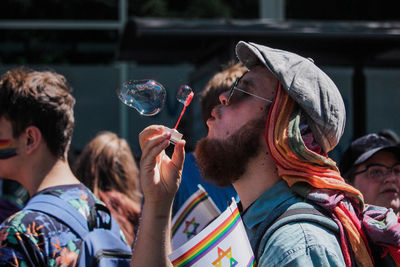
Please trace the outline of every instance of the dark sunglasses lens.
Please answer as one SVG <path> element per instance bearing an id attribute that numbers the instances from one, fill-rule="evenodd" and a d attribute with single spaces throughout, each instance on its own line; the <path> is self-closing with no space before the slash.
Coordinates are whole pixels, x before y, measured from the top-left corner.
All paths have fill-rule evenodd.
<path id="1" fill-rule="evenodd" d="M 229 102 L 228 100 L 229 104 L 231 104 L 236 103 L 240 101 L 240 98 L 237 91 L 236 90 L 232 90 L 230 95 Z"/>
<path id="2" fill-rule="evenodd" d="M 228 99 L 228 103 L 232 103 L 239 102 L 241 98 L 241 94 L 242 95 L 244 94 L 240 92 L 236 90 L 235 91 L 235 87 L 237 87 L 240 81 L 244 76 L 247 72 L 240 76 L 242 77 L 237 78 L 233 85 L 232 86 L 229 93 Z"/>

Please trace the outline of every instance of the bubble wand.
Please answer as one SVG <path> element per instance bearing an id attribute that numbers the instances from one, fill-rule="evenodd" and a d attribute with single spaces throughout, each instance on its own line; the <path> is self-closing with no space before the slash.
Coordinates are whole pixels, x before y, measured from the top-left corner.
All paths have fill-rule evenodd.
<path id="1" fill-rule="evenodd" d="M 185 111 L 187 107 L 191 102 L 194 96 L 194 93 L 192 92 L 191 91 L 189 95 L 188 95 L 184 104 L 184 106 L 177 122 L 174 128 L 172 129 L 176 130 Z"/>
<path id="2" fill-rule="evenodd" d="M 194 93 L 190 87 L 186 85 L 184 85 L 179 88 L 177 95 L 177 100 L 183 104 L 184 104 L 184 106 L 179 117 L 177 122 L 174 128 L 170 130 L 171 136 L 170 140 L 173 145 L 183 137 L 183 135 L 177 131 L 177 128 L 185 111 L 187 107 L 191 102 L 194 96 Z"/>

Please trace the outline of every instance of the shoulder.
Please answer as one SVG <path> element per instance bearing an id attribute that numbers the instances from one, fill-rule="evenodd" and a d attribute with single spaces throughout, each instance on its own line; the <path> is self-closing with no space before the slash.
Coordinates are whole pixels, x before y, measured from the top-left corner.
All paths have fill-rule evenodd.
<path id="1" fill-rule="evenodd" d="M 0 227 L 0 265 L 19 265 L 23 266 L 25 263 L 26 255 L 25 251 L 35 251 L 41 235 L 41 224 L 35 225 L 34 221 L 30 221 L 37 216 L 37 212 L 21 210 L 4 221 Z"/>
<path id="2" fill-rule="evenodd" d="M 303 266 L 316 264 L 322 266 L 345 266 L 341 250 L 340 245 L 334 233 L 328 229 L 315 223 L 307 222 L 293 222 L 282 226 L 275 231 L 269 238 L 265 246 L 262 254 L 259 260 L 259 266 L 284 265 Z"/>
<path id="3" fill-rule="evenodd" d="M 49 260 L 53 261 L 65 254 L 77 256 L 82 240 L 73 232 L 69 226 L 40 210 L 23 209 L 5 220 L 0 227 L 0 238 L 1 246 L 0 251 L 1 255 L 6 255 L 0 262 L 10 262 L 10 259 L 14 259 L 21 264 L 27 259 L 36 259 L 37 257 L 32 255 L 39 255 L 39 258 L 47 257 Z M 30 262 L 33 266 L 38 265 Z M 72 198 L 73 203 L 75 198 Z M 77 205 L 80 207 L 83 205 Z M 79 210 L 76 206 L 74 207 Z"/>
<path id="4" fill-rule="evenodd" d="M 32 199 L 38 199 L 43 200 L 42 196 L 47 195 L 51 195 L 56 197 L 62 201 L 57 201 L 57 206 L 62 206 L 66 205 L 71 206 L 78 211 L 86 218 L 89 216 L 90 210 L 96 203 L 103 203 L 94 196 L 94 195 L 87 187 L 80 183 L 81 184 L 73 184 L 51 187 L 42 191 L 40 194 L 34 196 Z M 44 200 L 47 202 L 49 200 Z"/>
<path id="5" fill-rule="evenodd" d="M 1 234 L 0 241 L 3 245 L 7 244 L 18 246 L 18 240 L 21 240 L 21 235 L 29 239 L 34 245 L 39 244 L 40 240 L 47 239 L 55 235 L 70 233 L 67 238 L 76 239 L 76 237 L 67 226 L 51 216 L 48 215 L 39 211 L 29 210 L 24 210 L 24 209 L 9 217 L 3 222 L 0 227 Z"/>
<path id="6" fill-rule="evenodd" d="M 51 218 L 48 218 L 43 214 L 39 212 L 30 210 L 24 210 L 24 209 L 17 212 L 9 217 L 5 220 L 3 222 L 0 226 L 1 231 L 5 231 L 10 235 L 16 233 L 25 233 L 29 232 L 30 233 L 32 229 L 30 229 L 33 222 L 37 220 L 47 220 Z M 0 240 L 1 242 L 3 239 Z"/>

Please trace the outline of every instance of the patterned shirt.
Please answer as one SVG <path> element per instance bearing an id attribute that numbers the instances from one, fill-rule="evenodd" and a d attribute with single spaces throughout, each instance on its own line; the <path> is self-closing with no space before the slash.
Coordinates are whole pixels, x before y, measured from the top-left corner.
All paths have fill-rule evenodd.
<path id="1" fill-rule="evenodd" d="M 69 227 L 56 219 L 50 216 L 40 212 L 28 210 L 21 210 L 4 221 L 0 228 L 0 266 L 74 266 L 78 258 L 82 241 Z M 88 218 L 90 209 L 97 203 L 101 203 L 93 194 L 91 191 L 82 184 L 73 184 L 47 188 L 37 193 L 34 197 L 40 194 L 51 194 L 60 198 L 70 205 L 77 209 L 86 218 Z M 123 234 L 120 238 L 124 239 Z"/>

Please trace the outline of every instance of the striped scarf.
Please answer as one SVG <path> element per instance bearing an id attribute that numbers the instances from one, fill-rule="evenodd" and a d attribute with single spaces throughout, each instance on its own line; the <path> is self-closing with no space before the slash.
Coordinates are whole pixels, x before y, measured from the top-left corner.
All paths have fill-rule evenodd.
<path id="1" fill-rule="evenodd" d="M 296 102 L 292 100 L 285 90 L 279 85 L 275 99 L 271 106 L 267 122 L 265 135 L 266 141 L 272 156 L 277 165 L 279 176 L 283 178 L 294 191 L 305 198 L 310 200 L 329 211 L 332 217 L 338 225 L 340 230 L 340 243 L 346 266 L 351 266 L 354 259 L 360 266 L 373 266 L 374 262 L 369 245 L 368 240 L 382 247 L 385 253 L 389 253 L 400 267 L 400 225 L 397 218 L 391 209 L 372 206 L 365 207 L 362 194 L 358 190 L 346 183 L 340 174 L 335 162 L 321 152 L 319 145 L 315 143 L 312 133 L 306 122 L 302 121 L 305 117 Z"/>

